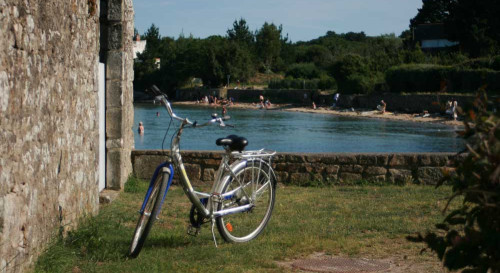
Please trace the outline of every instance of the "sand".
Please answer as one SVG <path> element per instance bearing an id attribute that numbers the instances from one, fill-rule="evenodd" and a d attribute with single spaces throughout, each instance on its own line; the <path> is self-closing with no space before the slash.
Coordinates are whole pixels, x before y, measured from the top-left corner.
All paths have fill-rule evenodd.
<path id="1" fill-rule="evenodd" d="M 257 111 L 281 111 L 302 112 L 324 114 L 329 114 L 333 115 L 363 118 L 372 118 L 418 122 L 423 122 L 438 123 L 453 126 L 458 126 L 463 125 L 462 121 L 456 121 L 440 115 L 438 114 L 432 114 L 428 117 L 422 117 L 417 114 L 412 114 L 391 112 L 387 112 L 383 114 L 376 110 L 364 109 L 332 109 L 328 107 L 317 107 L 317 109 L 313 109 L 310 107 L 300 107 L 288 104 L 274 104 L 268 109 L 263 109 L 252 103 L 238 103 L 231 106 L 226 106 L 230 116 L 230 109 L 234 108 L 241 109 L 253 109 Z M 222 105 L 209 105 L 201 103 L 191 102 L 174 102 L 173 105 L 189 105 L 202 107 L 213 108 L 214 112 L 221 113 Z"/>

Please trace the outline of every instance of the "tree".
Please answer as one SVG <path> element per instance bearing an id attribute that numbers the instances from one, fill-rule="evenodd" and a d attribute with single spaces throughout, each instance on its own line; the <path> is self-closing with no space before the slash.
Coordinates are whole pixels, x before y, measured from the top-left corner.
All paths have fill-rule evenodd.
<path id="1" fill-rule="evenodd" d="M 499 113 L 490 113 L 486 110 L 487 102 L 485 92 L 480 92 L 476 101 L 477 112 L 471 111 L 465 125 L 464 137 L 467 141 L 467 153 L 457 167 L 456 174 L 447 171 L 445 178 L 437 185 L 441 186 L 444 182 L 451 182 L 453 192 L 447 203 L 457 198 L 462 200 L 457 208 L 448 213 L 442 223 L 436 225 L 436 230 L 425 235 L 407 236 L 408 240 L 416 242 L 425 242 L 430 249 L 437 253 L 439 259 L 443 261 L 443 265 L 452 271 L 464 269 L 460 272 L 500 272 L 500 119 Z"/>
<path id="2" fill-rule="evenodd" d="M 418 12 L 416 16 L 410 20 L 410 29 L 413 29 L 416 25 L 420 24 L 435 23 L 444 23 L 448 18 L 450 14 L 451 5 L 457 1 L 455 0 L 422 0 L 423 4 L 422 3 L 422 8 L 418 9 Z"/>
<path id="3" fill-rule="evenodd" d="M 461 48 L 471 55 L 471 57 L 478 57 L 492 54 L 496 54 L 500 52 L 500 17 L 498 14 L 500 11 L 500 1 L 484 0 L 456 0 L 450 9 L 450 14 L 446 24 L 446 28 L 451 40 L 459 41 Z"/>
<path id="4" fill-rule="evenodd" d="M 234 41 L 241 45 L 245 45 L 245 46 L 249 47 L 253 44 L 255 39 L 254 34 L 250 31 L 245 19 L 241 18 L 240 19 L 239 21 L 234 20 L 233 24 L 233 28 L 227 30 L 227 34 L 228 38 L 230 41 Z"/>
<path id="5" fill-rule="evenodd" d="M 270 72 L 274 65 L 278 60 L 280 53 L 282 41 L 282 26 L 277 27 L 273 23 L 269 24 L 270 23 L 265 22 L 261 29 L 257 31 L 256 36 L 256 49 L 261 59 L 264 68 L 266 72 Z"/>
<path id="6" fill-rule="evenodd" d="M 161 38 L 161 36 L 159 32 L 159 28 L 152 24 L 150 27 L 141 38 L 142 40 L 146 40 L 147 41 L 145 51 L 145 55 L 151 58 L 158 57 L 159 55 L 158 49 L 159 49 Z"/>

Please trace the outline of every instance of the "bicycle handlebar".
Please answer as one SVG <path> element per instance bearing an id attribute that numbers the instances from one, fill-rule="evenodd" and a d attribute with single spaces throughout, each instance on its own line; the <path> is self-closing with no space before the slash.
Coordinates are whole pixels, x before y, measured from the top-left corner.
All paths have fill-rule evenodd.
<path id="1" fill-rule="evenodd" d="M 229 119 L 229 117 L 225 117 L 219 118 L 221 117 L 215 117 L 210 120 L 207 122 L 199 125 L 195 120 L 195 122 L 191 122 L 188 118 L 182 118 L 178 116 L 174 113 L 170 104 L 166 97 L 162 95 L 163 96 L 157 96 L 157 98 L 160 97 L 160 99 L 159 99 L 163 104 L 167 110 L 171 118 L 178 120 L 192 126 L 194 128 L 201 127 L 217 123 L 222 127 L 228 126 L 229 127 L 233 127 L 235 126 L 225 124 L 224 121 Z"/>

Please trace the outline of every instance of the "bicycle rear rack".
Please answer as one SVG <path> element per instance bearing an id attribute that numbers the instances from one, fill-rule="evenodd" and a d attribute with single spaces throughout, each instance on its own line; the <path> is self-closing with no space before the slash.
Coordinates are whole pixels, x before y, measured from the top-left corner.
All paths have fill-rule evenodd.
<path id="1" fill-rule="evenodd" d="M 255 158 L 264 159 L 268 159 L 270 160 L 276 153 L 275 151 L 263 149 L 259 149 L 261 150 L 257 150 L 238 152 L 232 152 L 232 157 L 239 159 L 257 159 Z"/>

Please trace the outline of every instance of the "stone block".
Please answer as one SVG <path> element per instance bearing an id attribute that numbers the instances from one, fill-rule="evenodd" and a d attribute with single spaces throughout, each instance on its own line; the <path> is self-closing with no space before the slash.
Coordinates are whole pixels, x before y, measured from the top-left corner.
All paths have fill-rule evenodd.
<path id="1" fill-rule="evenodd" d="M 304 155 L 299 154 L 295 155 L 291 154 L 287 154 L 284 156 L 284 160 L 287 162 L 294 163 L 305 163 L 306 161 L 304 157 Z"/>
<path id="2" fill-rule="evenodd" d="M 122 49 L 123 45 L 123 31 L 122 24 L 120 23 L 115 23 L 109 26 L 108 27 L 108 47 L 107 45 L 108 50 L 118 50 Z"/>
<path id="3" fill-rule="evenodd" d="M 312 176 L 311 180 L 315 181 L 324 182 L 324 179 L 322 175 L 318 173 L 313 173 L 315 174 L 311 174 Z"/>
<path id="4" fill-rule="evenodd" d="M 215 176 L 215 170 L 211 168 L 208 168 L 203 170 L 203 181 L 213 181 Z"/>
<path id="5" fill-rule="evenodd" d="M 363 167 L 360 165 L 341 165 L 340 168 L 340 172 L 346 172 L 360 174 L 363 172 Z"/>
<path id="6" fill-rule="evenodd" d="M 387 166 L 389 161 L 389 155 L 377 155 L 377 165 L 380 166 Z"/>
<path id="7" fill-rule="evenodd" d="M 443 172 L 441 168 L 439 167 L 419 167 L 417 171 L 417 175 L 419 183 L 424 184 L 435 185 L 442 177 L 443 179 Z"/>
<path id="8" fill-rule="evenodd" d="M 340 180 L 343 182 L 351 182 L 358 181 L 362 179 L 362 175 L 357 173 L 352 173 L 344 172 L 340 174 Z"/>
<path id="9" fill-rule="evenodd" d="M 362 165 L 372 165 L 372 166 L 376 165 L 377 160 L 377 156 L 373 155 L 360 155 L 359 158 L 359 164 Z"/>
<path id="10" fill-rule="evenodd" d="M 309 174 L 307 173 L 291 173 L 290 176 L 290 184 L 295 185 L 302 185 L 302 184 L 310 182 L 311 178 Z"/>
<path id="11" fill-rule="evenodd" d="M 122 79 L 124 72 L 124 65 L 123 67 L 124 58 L 123 53 L 119 51 L 109 51 L 108 53 L 107 51 L 106 62 L 106 80 L 122 80 Z M 106 96 L 108 96 L 107 93 Z"/>
<path id="12" fill-rule="evenodd" d="M 322 160 L 324 157 L 324 155 L 318 154 L 313 154 L 305 156 L 305 160 L 310 163 L 317 163 L 322 162 Z"/>
<path id="13" fill-rule="evenodd" d="M 123 7 L 123 3 L 122 5 L 123 0 L 108 0 L 107 3 L 107 20 L 110 21 L 122 21 Z"/>
<path id="14" fill-rule="evenodd" d="M 417 155 L 411 154 L 406 154 L 404 155 L 405 161 L 406 166 L 418 166 L 419 162 L 419 159 Z"/>
<path id="15" fill-rule="evenodd" d="M 289 173 L 287 172 L 277 172 L 279 171 L 275 172 L 275 173 L 277 177 L 277 182 L 279 183 L 288 184 L 289 182 L 288 177 L 289 179 Z"/>
<path id="16" fill-rule="evenodd" d="M 376 176 L 371 176 L 366 178 L 367 181 L 374 183 L 381 182 L 385 182 L 386 180 L 386 176 L 384 175 L 374 175 Z"/>
<path id="17" fill-rule="evenodd" d="M 143 155 L 141 156 L 135 156 L 133 161 L 134 167 L 133 165 L 134 175 L 138 178 L 144 179 L 149 181 L 154 173 L 156 167 L 167 160 L 167 157 L 163 155 Z"/>
<path id="18" fill-rule="evenodd" d="M 107 80 L 106 83 L 106 106 L 107 108 L 118 107 L 122 107 L 123 105 L 123 99 L 124 85 L 123 87 L 124 82 L 120 80 Z"/>
<path id="19" fill-rule="evenodd" d="M 111 150 L 108 150 L 106 156 L 106 183 L 107 183 L 106 187 L 109 189 L 113 189 L 117 190 L 122 189 L 123 185 L 121 179 L 121 171 L 123 167 L 122 163 L 123 157 L 123 152 L 119 149 L 115 149 Z"/>
<path id="20" fill-rule="evenodd" d="M 118 139 L 122 138 L 122 112 L 120 108 L 113 108 L 115 109 L 110 109 L 106 110 L 106 138 L 109 139 Z"/>
<path id="21" fill-rule="evenodd" d="M 119 148 L 123 148 L 123 144 L 124 144 L 123 138 L 120 138 L 116 139 L 110 139 L 106 140 L 106 149 L 112 149 Z"/>
<path id="22" fill-rule="evenodd" d="M 413 182 L 413 179 L 411 170 L 403 169 L 389 169 L 388 172 L 388 179 L 391 183 L 400 184 L 405 184 L 409 182 Z"/>
<path id="23" fill-rule="evenodd" d="M 393 167 L 398 166 L 405 166 L 407 165 L 405 156 L 404 155 L 400 155 L 396 154 L 394 155 L 392 155 L 389 160 L 389 166 Z"/>
<path id="24" fill-rule="evenodd" d="M 446 166 L 446 165 L 448 161 L 448 157 L 444 155 L 432 155 L 431 158 L 432 166 L 440 167 L 442 166 Z"/>
<path id="25" fill-rule="evenodd" d="M 338 175 L 336 174 L 325 174 L 325 177 L 324 178 L 326 183 L 330 184 L 334 183 L 338 181 Z"/>
<path id="26" fill-rule="evenodd" d="M 418 155 L 419 161 L 419 165 L 422 166 L 430 166 L 432 164 L 431 157 L 429 154 Z"/>
<path id="27" fill-rule="evenodd" d="M 340 168 L 338 165 L 327 165 L 323 170 L 324 173 L 328 175 L 333 174 L 337 174 Z"/>
<path id="28" fill-rule="evenodd" d="M 355 155 L 338 155 L 337 160 L 338 163 L 343 164 L 357 164 L 357 159 Z"/>
<path id="29" fill-rule="evenodd" d="M 385 175 L 387 173 L 387 169 L 383 167 L 367 166 L 364 171 L 364 173 L 370 176 L 377 175 Z"/>
<path id="30" fill-rule="evenodd" d="M 193 181 L 199 181 L 201 178 L 201 169 L 199 165 L 189 164 L 184 164 L 184 165 L 188 178 Z"/>

